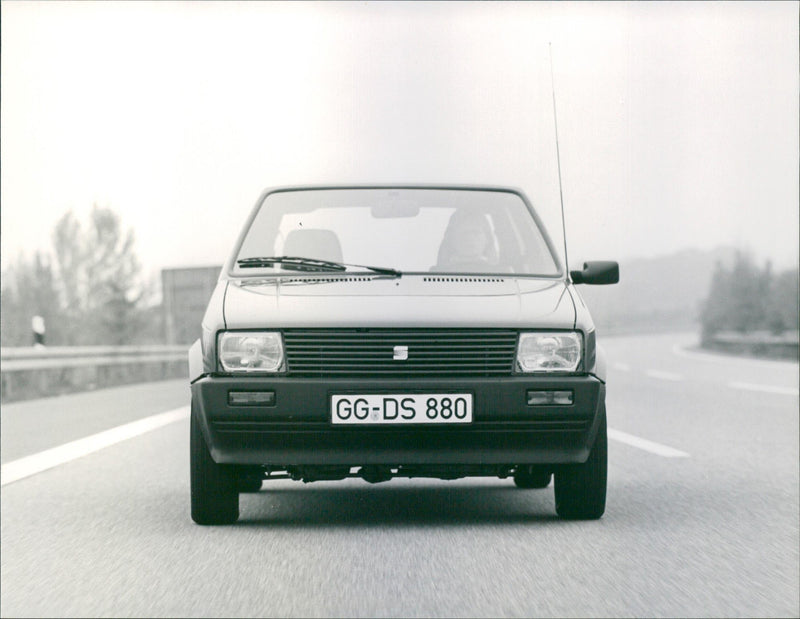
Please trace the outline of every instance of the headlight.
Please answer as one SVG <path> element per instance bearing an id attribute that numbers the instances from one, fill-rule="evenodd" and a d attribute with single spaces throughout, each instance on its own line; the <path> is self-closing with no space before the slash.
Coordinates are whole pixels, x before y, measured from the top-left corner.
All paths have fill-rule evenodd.
<path id="1" fill-rule="evenodd" d="M 521 372 L 573 372 L 577 370 L 581 362 L 582 336 L 579 332 L 541 332 L 537 333 L 520 333 L 517 357 L 517 370 Z"/>
<path id="2" fill-rule="evenodd" d="M 282 338 L 279 332 L 222 332 L 219 336 L 218 344 L 219 360 L 223 370 L 227 372 L 279 372 L 284 370 L 284 359 Z"/>

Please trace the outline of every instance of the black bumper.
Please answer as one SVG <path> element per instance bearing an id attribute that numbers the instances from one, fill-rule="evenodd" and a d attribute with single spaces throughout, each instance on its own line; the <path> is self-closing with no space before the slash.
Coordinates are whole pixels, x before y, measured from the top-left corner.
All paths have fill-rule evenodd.
<path id="1" fill-rule="evenodd" d="M 194 412 L 198 416 L 213 458 L 218 463 L 283 467 L 303 465 L 361 465 L 376 464 L 393 466 L 419 464 L 455 465 L 460 464 L 559 464 L 585 461 L 593 444 L 600 418 L 604 411 L 605 385 L 594 376 L 532 378 L 528 377 L 449 379 L 414 379 L 413 384 L 401 379 L 329 379 L 204 376 L 191 385 Z M 331 396 L 335 394 L 366 394 L 441 393 L 473 393 L 473 420 L 471 424 L 351 426 L 332 425 L 330 409 Z M 573 405 L 530 406 L 526 403 L 528 390 L 568 390 L 574 393 Z M 228 394 L 233 391 L 273 391 L 276 397 L 271 405 L 232 406 Z"/>

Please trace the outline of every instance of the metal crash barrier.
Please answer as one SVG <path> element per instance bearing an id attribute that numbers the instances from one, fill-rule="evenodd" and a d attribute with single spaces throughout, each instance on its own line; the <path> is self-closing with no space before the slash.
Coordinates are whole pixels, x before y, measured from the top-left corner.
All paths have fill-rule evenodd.
<path id="1" fill-rule="evenodd" d="M 702 343 L 702 347 L 712 351 L 735 355 L 742 355 L 763 358 L 796 361 L 800 355 L 800 332 L 793 330 L 777 335 L 762 331 L 749 333 L 721 332 L 706 337 Z"/>
<path id="2" fill-rule="evenodd" d="M 187 355 L 188 347 L 183 345 L 149 345 L 145 346 L 105 346 L 0 348 L 0 403 L 58 395 L 140 382 L 146 382 L 176 378 L 188 378 Z"/>

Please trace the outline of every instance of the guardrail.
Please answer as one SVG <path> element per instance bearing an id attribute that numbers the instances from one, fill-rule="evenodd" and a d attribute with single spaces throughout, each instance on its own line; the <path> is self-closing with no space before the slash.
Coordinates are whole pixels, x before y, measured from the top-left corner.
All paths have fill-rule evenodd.
<path id="1" fill-rule="evenodd" d="M 7 402 L 141 382 L 188 377 L 187 355 L 189 346 L 179 345 L 150 345 L 146 346 L 107 346 L 0 348 L 0 402 Z"/>
<path id="2" fill-rule="evenodd" d="M 752 356 L 775 359 L 796 360 L 800 357 L 800 331 L 790 331 L 777 335 L 761 331 L 756 332 L 742 333 L 726 331 L 716 333 L 705 338 L 702 343 L 702 347 L 711 350 L 728 354 Z"/>

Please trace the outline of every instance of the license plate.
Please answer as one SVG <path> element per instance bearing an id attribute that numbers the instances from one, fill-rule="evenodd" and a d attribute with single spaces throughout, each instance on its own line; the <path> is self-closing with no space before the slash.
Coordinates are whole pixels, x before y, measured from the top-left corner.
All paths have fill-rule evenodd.
<path id="1" fill-rule="evenodd" d="M 472 394 L 466 393 L 438 394 L 380 394 L 332 395 L 331 400 L 331 419 L 333 424 L 429 424 L 470 423 L 472 419 Z"/>

